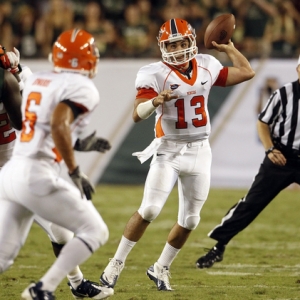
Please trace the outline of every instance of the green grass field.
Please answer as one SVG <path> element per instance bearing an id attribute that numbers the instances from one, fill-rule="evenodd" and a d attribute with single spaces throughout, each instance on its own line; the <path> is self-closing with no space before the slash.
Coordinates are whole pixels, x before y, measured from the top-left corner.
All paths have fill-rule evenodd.
<path id="1" fill-rule="evenodd" d="M 158 292 L 153 282 L 149 280 L 145 273 L 148 267 L 156 261 L 165 243 L 169 230 L 176 220 L 177 212 L 177 190 L 174 190 L 161 214 L 150 226 L 143 237 L 128 256 L 125 267 L 115 288 L 115 295 L 109 299 L 136 300 L 169 299 L 182 300 L 198 299 L 213 300 L 226 299 L 231 300 L 270 299 L 283 300 L 300 299 L 300 203 L 299 190 L 288 189 L 282 192 L 248 228 L 241 233 L 228 245 L 224 259 L 221 263 L 216 263 L 212 268 L 202 270 L 194 268 L 196 259 L 205 252 L 203 248 L 211 248 L 215 242 L 207 237 L 207 233 L 220 222 L 221 218 L 233 204 L 237 202 L 244 194 L 244 190 L 211 190 L 209 197 L 202 211 L 200 224 L 192 234 L 172 265 L 170 282 L 175 291 L 169 292 Z M 127 220 L 139 206 L 143 191 L 143 186 L 102 186 L 98 186 L 94 202 L 110 229 L 110 237 L 108 243 L 100 249 L 86 262 L 81 267 L 85 277 L 91 280 L 98 281 L 100 275 L 115 251 Z M 1 275 L 0 300 L 13 300 L 20 299 L 20 294 L 30 281 L 36 281 L 47 270 L 54 260 L 50 243 L 46 235 L 35 223 L 25 244 L 11 269 Z M 68 300 L 72 299 L 65 279 L 55 292 L 58 300 Z"/>

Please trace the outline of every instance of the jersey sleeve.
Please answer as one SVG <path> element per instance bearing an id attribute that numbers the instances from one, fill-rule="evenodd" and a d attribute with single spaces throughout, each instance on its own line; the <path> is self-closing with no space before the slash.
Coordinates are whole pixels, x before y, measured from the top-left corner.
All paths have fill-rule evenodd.
<path id="1" fill-rule="evenodd" d="M 220 72 L 218 77 L 217 78 L 217 79 L 213 85 L 215 86 L 219 86 L 224 87 L 226 86 L 226 83 L 228 75 L 228 67 L 224 67 Z"/>
<path id="2" fill-rule="evenodd" d="M 100 96 L 98 90 L 90 79 L 84 77 L 80 80 L 75 80 L 70 84 L 66 87 L 65 93 L 61 96 L 61 101 L 65 100 L 69 100 L 83 112 L 86 112 L 94 110 L 94 109 L 98 104 L 100 100 Z"/>
<path id="3" fill-rule="evenodd" d="M 151 88 L 139 88 L 136 97 L 138 99 L 151 99 L 157 96 L 159 94 L 156 92 Z"/>
<path id="4" fill-rule="evenodd" d="M 146 89 L 151 89 L 157 93 L 159 92 L 159 85 L 157 81 L 157 77 L 155 75 L 157 71 L 158 73 L 158 68 L 156 64 L 151 64 L 143 67 L 138 71 L 135 83 L 135 88 L 138 90 L 145 88 Z"/>
<path id="5" fill-rule="evenodd" d="M 259 115 L 258 118 L 261 122 L 268 124 L 272 124 L 275 118 L 279 115 L 281 107 L 281 102 L 279 89 L 273 92 L 262 111 Z"/>
<path id="6" fill-rule="evenodd" d="M 219 77 L 221 72 L 222 75 L 222 79 L 225 74 L 226 70 L 222 71 L 224 69 L 225 69 L 223 65 L 220 63 L 221 62 L 211 55 L 205 54 L 198 54 L 196 57 L 197 61 L 200 65 L 201 67 L 205 69 L 210 73 L 212 82 L 212 85 L 216 85 Z"/>

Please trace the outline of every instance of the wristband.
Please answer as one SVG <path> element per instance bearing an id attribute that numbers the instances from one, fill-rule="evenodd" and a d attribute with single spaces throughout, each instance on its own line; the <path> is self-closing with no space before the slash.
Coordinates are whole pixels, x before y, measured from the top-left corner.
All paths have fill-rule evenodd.
<path id="1" fill-rule="evenodd" d="M 269 149 L 265 151 L 266 155 L 267 155 L 272 152 L 275 148 L 274 146 L 270 147 Z"/>
<path id="2" fill-rule="evenodd" d="M 141 119 L 147 119 L 150 115 L 151 117 L 152 113 L 156 110 L 156 108 L 153 104 L 153 99 L 150 99 L 150 100 L 143 102 L 138 105 L 136 110 L 138 115 Z"/>
<path id="3" fill-rule="evenodd" d="M 71 176 L 71 177 L 76 174 L 77 176 L 79 172 L 79 166 L 77 166 L 72 172 L 68 172 L 69 176 Z"/>

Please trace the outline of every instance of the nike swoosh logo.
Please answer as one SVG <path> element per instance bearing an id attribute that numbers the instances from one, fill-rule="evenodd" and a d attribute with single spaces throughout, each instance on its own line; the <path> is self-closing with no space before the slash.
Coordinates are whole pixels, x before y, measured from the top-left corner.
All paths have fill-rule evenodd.
<path id="1" fill-rule="evenodd" d="M 34 299 L 35 297 L 36 299 L 37 295 L 33 289 L 31 291 L 31 295 Z"/>
<path id="2" fill-rule="evenodd" d="M 207 81 L 203 82 L 201 82 L 201 85 L 203 85 L 207 83 Z"/>
<path id="3" fill-rule="evenodd" d="M 96 289 L 97 289 L 101 291 L 101 287 L 99 286 L 97 286 L 93 284 L 91 285 Z"/>

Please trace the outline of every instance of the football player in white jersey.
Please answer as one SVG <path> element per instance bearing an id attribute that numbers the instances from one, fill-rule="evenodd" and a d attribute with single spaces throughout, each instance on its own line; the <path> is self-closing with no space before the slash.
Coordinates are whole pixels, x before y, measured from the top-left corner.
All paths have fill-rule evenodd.
<path id="1" fill-rule="evenodd" d="M 11 156 L 16 137 L 19 132 L 10 126 L 9 120 L 14 120 L 19 125 L 14 127 L 20 130 L 22 129 L 21 103 L 21 97 L 19 92 L 16 98 L 4 90 L 3 94 L 7 98 L 1 99 L 0 110 L 2 122 L 0 128 L 1 132 L 0 143 L 0 150 L 1 154 L 0 161 L 0 169 Z M 84 279 L 80 269 L 78 266 L 67 275 L 69 280 L 68 284 L 74 297 L 78 299 L 88 298 L 95 299 L 101 299 L 103 295 L 100 294 L 102 290 L 97 283 Z M 32 73 L 28 67 L 20 64 L 20 53 L 15 47 L 13 51 L 6 51 L 5 47 L 0 46 L 0 67 L 12 73 L 19 81 L 19 85 L 21 92 L 27 79 Z M 33 220 L 44 229 L 48 235 L 50 239 L 54 253 L 57 257 L 63 247 L 74 235 L 72 232 L 36 215 Z M 105 139 L 96 136 L 94 131 L 93 133 L 83 138 L 76 138 L 76 134 L 74 140 L 76 139 L 74 150 L 79 151 L 97 151 L 103 153 L 111 148 L 110 143 Z M 9 113 L 5 110 L 5 105 L 9 108 Z M 9 104 L 5 102 L 9 99 Z M 14 82 L 15 87 L 18 85 Z M 15 89 L 14 92 L 19 90 Z"/>
<path id="2" fill-rule="evenodd" d="M 96 75 L 99 55 L 92 36 L 83 30 L 69 30 L 61 34 L 53 46 L 52 56 L 54 71 L 38 72 L 28 78 L 23 93 L 22 111 L 23 125 L 15 145 L 11 159 L 4 165 L 0 173 L 0 203 L 1 207 L 0 218 L 0 274 L 8 269 L 14 260 L 26 239 L 35 215 L 39 216 L 70 231 L 75 233 L 75 237 L 66 244 L 55 262 L 38 283 L 34 283 L 28 286 L 22 294 L 21 299 L 46 299 L 50 300 L 55 299 L 54 292 L 57 287 L 64 277 L 84 261 L 97 249 L 107 242 L 109 233 L 106 225 L 90 201 L 81 200 L 92 197 L 93 187 L 86 176 L 81 172 L 74 157 L 72 135 L 86 120 L 99 102 L 99 94 L 91 79 Z M 75 186 L 63 179 L 59 176 L 60 160 L 64 160 Z M 112 288 L 101 288 L 101 292 L 92 299 L 105 299 L 114 293 Z M 88 145 L 83 141 L 75 146 L 85 150 Z M 75 299 L 82 299 L 82 295 L 73 294 Z"/>
<path id="3" fill-rule="evenodd" d="M 252 78 L 255 74 L 248 61 L 234 46 L 230 40 L 228 44 L 213 44 L 218 51 L 225 52 L 232 62 L 233 67 L 225 67 L 213 56 L 205 54 L 198 54 L 195 31 L 184 19 L 171 19 L 163 24 L 159 31 L 158 44 L 162 53 L 162 61 L 144 66 L 138 72 L 135 84 L 137 94 L 134 104 L 133 119 L 136 123 L 147 118 L 156 110 L 155 127 L 155 140 L 142 152 L 133 153 L 143 162 L 153 155 L 145 185 L 143 199 L 140 207 L 132 216 L 126 226 L 122 238 L 115 254 L 100 277 L 102 284 L 113 288 L 125 264 L 126 258 L 135 244 L 142 236 L 149 224 L 158 216 L 175 184 L 178 180 L 179 209 L 177 222 L 170 231 L 164 248 L 159 258 L 147 271 L 148 277 L 155 282 L 158 290 L 167 291 L 172 290 L 169 280 L 169 272 L 171 264 L 191 233 L 197 226 L 200 220 L 200 211 L 207 198 L 210 185 L 211 151 L 208 138 L 211 130 L 210 121 L 207 105 L 209 93 L 212 86 L 228 86 L 237 84 Z"/>

